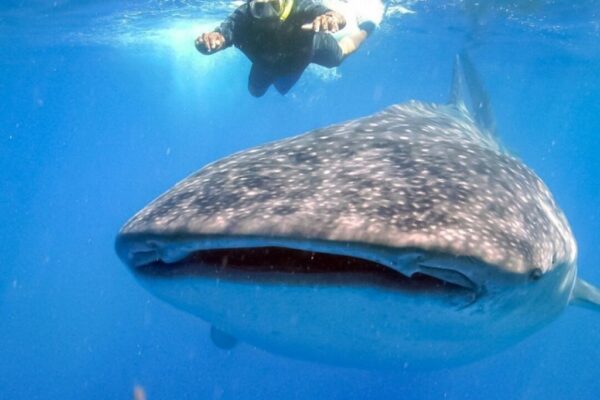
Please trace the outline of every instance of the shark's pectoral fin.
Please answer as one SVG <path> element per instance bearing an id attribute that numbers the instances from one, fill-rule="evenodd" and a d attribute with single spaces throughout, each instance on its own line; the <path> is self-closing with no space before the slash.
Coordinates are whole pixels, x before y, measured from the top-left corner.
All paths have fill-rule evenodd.
<path id="1" fill-rule="evenodd" d="M 217 328 L 213 324 L 210 331 L 210 337 L 214 345 L 220 348 L 225 350 L 229 350 L 233 348 L 237 343 L 237 339 L 229 334 Z"/>
<path id="2" fill-rule="evenodd" d="M 571 296 L 570 300 L 570 304 L 583 307 L 597 311 L 600 311 L 600 289 L 581 279 L 577 279 L 573 290 Z"/>

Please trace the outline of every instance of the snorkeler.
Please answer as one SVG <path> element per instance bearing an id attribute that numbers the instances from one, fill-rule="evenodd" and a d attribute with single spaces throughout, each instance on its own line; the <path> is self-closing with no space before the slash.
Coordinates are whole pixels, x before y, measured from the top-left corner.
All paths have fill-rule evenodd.
<path id="1" fill-rule="evenodd" d="M 237 9 L 221 25 L 212 32 L 202 34 L 195 41 L 196 48 L 203 54 L 212 54 L 233 45 L 241 50 L 252 62 L 248 87 L 251 94 L 257 97 L 262 96 L 272 84 L 282 94 L 286 94 L 298 80 L 307 66 L 312 62 L 329 68 L 340 64 L 344 56 L 342 48 L 331 34 L 345 27 L 346 21 L 342 14 L 312 0 L 249 0 Z"/>

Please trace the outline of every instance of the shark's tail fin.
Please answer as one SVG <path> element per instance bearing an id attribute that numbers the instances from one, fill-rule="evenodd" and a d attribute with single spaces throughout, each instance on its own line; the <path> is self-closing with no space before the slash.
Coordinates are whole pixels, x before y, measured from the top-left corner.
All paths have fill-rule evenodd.
<path id="1" fill-rule="evenodd" d="M 482 131 L 491 138 L 494 139 L 495 135 L 495 123 L 489 98 L 484 88 L 478 73 L 466 52 L 462 52 L 456 56 L 452 88 L 450 96 L 449 103 L 455 106 L 463 112 L 470 114 Z"/>
<path id="2" fill-rule="evenodd" d="M 571 295 L 570 304 L 576 305 L 597 311 L 600 311 L 600 289 L 581 279 L 577 279 L 573 291 Z"/>

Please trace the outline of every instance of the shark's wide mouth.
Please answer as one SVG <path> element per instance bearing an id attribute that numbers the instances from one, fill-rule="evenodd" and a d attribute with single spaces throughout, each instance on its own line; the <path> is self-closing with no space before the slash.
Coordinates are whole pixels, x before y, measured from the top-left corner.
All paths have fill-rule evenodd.
<path id="1" fill-rule="evenodd" d="M 172 263 L 158 261 L 134 267 L 135 274 L 154 277 L 171 278 L 186 276 L 200 276 L 254 283 L 275 282 L 316 283 L 334 285 L 348 284 L 355 285 L 371 285 L 403 291 L 467 295 L 472 295 L 477 292 L 476 286 L 460 272 L 448 269 L 424 267 L 408 276 L 385 265 L 358 257 L 280 247 L 247 247 L 237 248 L 204 249 L 193 252 L 183 259 Z"/>

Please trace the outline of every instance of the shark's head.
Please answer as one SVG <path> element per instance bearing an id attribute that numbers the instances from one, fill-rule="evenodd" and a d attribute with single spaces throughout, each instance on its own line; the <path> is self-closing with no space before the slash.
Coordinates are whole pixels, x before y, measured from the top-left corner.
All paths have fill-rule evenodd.
<path id="1" fill-rule="evenodd" d="M 215 329 L 267 349 L 290 356 L 358 366 L 384 366 L 413 365 L 428 368 L 469 361 L 494 352 L 516 342 L 554 318 L 569 303 L 576 280 L 576 246 L 569 225 L 542 181 L 526 166 L 500 148 L 491 135 L 482 110 L 473 118 L 463 107 L 456 92 L 461 80 L 456 78 L 453 104 L 444 106 L 412 102 L 391 107 L 378 114 L 244 151 L 213 163 L 183 181 L 142 210 L 123 227 L 117 239 L 117 252 L 143 284 L 159 297 L 212 323 Z"/>

